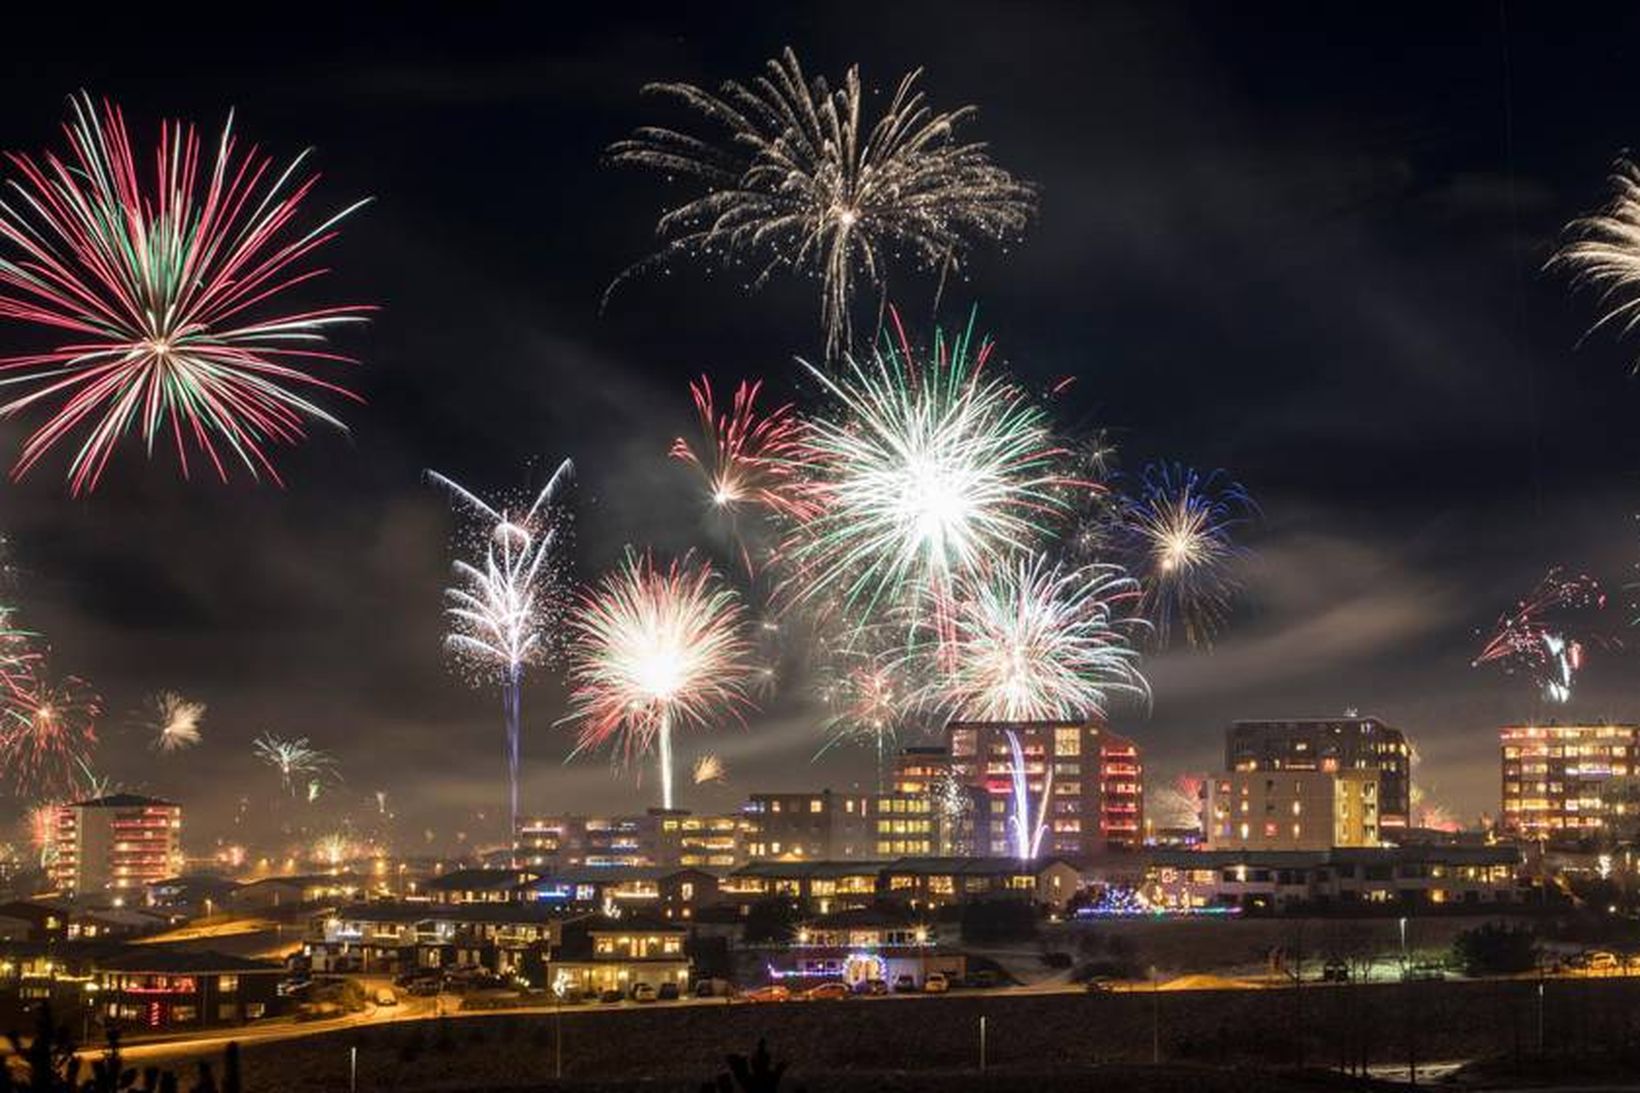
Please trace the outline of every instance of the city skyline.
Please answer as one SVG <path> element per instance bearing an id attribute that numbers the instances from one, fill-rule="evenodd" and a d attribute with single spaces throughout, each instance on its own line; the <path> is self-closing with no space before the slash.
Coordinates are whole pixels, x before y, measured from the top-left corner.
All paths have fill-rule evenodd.
<path id="1" fill-rule="evenodd" d="M 1232 719 L 1341 715 L 1352 707 L 1405 731 L 1422 755 L 1416 778 L 1466 821 L 1498 808 L 1497 729 L 1536 718 L 1636 720 L 1632 650 L 1594 649 L 1568 706 L 1545 707 L 1525 680 L 1470 667 L 1492 622 L 1554 565 L 1592 573 L 1608 587 L 1612 634 L 1627 630 L 1635 533 L 1632 344 L 1587 329 L 1595 305 L 1539 269 L 1567 221 L 1601 204 L 1610 159 L 1635 142 L 1610 33 L 1518 20 L 1505 31 L 1492 8 L 1442 10 L 1412 44 L 1386 18 L 1325 64 L 1280 35 L 1311 25 L 1299 6 L 1255 30 L 1219 14 L 1036 12 L 996 25 L 980 7 L 955 7 L 926 27 L 913 12 L 883 14 L 886 33 L 858 42 L 822 21 L 748 12 L 734 42 L 703 36 L 682 21 L 553 23 L 554 42 L 467 25 L 430 44 L 413 23 L 385 29 L 344 18 L 336 33 L 293 50 L 284 29 L 176 77 L 156 76 L 127 43 L 42 41 L 27 70 L 6 75 L 0 148 L 46 147 L 77 88 L 123 102 L 135 133 L 178 115 L 213 133 L 229 112 L 279 160 L 311 144 L 328 201 L 375 196 L 326 255 L 339 291 L 385 308 L 344 346 L 366 363 L 347 374 L 368 404 L 350 411 L 351 436 L 318 434 L 280 461 L 288 487 L 178 483 L 165 463 L 122 460 L 92 497 L 70 501 L 52 466 L 13 486 L 4 518 L 21 607 L 64 670 L 94 681 L 104 697 L 102 775 L 188 804 L 190 832 L 226 834 L 239 797 L 270 792 L 250 746 L 267 731 L 334 753 L 350 800 L 387 790 L 407 834 L 434 829 L 441 848 L 499 808 L 494 703 L 444 667 L 440 611 L 453 524 L 420 470 L 435 465 L 483 493 L 534 486 L 564 457 L 575 459 L 573 572 L 588 581 L 633 545 L 734 555 L 666 449 L 692 426 L 687 381 L 706 367 L 724 384 L 765 375 L 775 402 L 815 393 L 792 359 L 824 352 L 805 284 L 744 294 L 735 276 L 633 280 L 599 310 L 602 289 L 647 246 L 663 183 L 601 164 L 603 149 L 651 117 L 642 83 L 672 77 L 712 85 L 793 44 L 817 72 L 860 62 L 873 89 L 916 66 L 940 103 L 978 102 L 977 129 L 999 159 L 1042 187 L 1040 218 L 1006 254 L 983 254 L 945 288 L 939 319 L 957 325 L 975 305 L 1002 361 L 1033 388 L 1075 375 L 1054 410 L 1063 423 L 1111 428 L 1127 472 L 1161 458 L 1226 469 L 1259 500 L 1239 598 L 1211 653 L 1178 643 L 1143 660 L 1154 707 L 1113 704 L 1110 727 L 1140 742 L 1153 772 L 1210 771 Z M 874 759 L 863 748 L 826 751 L 820 703 L 784 693 L 739 725 L 677 738 L 681 761 L 710 750 L 730 767 L 730 783 L 680 787 L 680 805 L 722 811 L 754 792 L 871 785 Z M 653 800 L 653 772 L 572 752 L 561 670 L 526 682 L 521 811 L 637 811 Z M 134 710 L 167 688 L 207 704 L 202 743 L 176 756 L 155 754 Z M 893 298 L 926 331 L 935 279 L 897 279 Z M 1403 85 L 1369 79 L 1389 41 L 1406 50 Z M 1015 71 L 1025 40 L 1047 50 L 1036 76 Z M 14 450 L 27 426 L 7 421 L 0 442 Z"/>

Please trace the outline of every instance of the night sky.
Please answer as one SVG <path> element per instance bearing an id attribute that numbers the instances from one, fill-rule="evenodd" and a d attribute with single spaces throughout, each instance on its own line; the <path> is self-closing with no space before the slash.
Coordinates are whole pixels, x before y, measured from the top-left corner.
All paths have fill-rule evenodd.
<path id="1" fill-rule="evenodd" d="M 664 456 L 671 437 L 692 427 L 688 377 L 766 377 L 777 393 L 803 395 L 793 357 L 820 353 L 815 286 L 793 278 L 748 295 L 737 277 L 690 266 L 631 282 L 599 313 L 610 278 L 652 248 L 654 218 L 671 192 L 660 177 L 601 165 L 601 149 L 639 124 L 686 119 L 638 90 L 646 80 L 746 77 L 788 43 L 815 75 L 858 63 L 879 97 L 918 65 L 935 106 L 979 105 L 969 136 L 988 141 L 999 164 L 1041 185 L 1040 220 L 1006 254 L 987 248 L 940 302 L 948 324 L 976 305 L 1006 364 L 1032 386 L 1074 373 L 1062 423 L 1111 428 L 1128 468 L 1159 457 L 1230 470 L 1262 503 L 1246 597 L 1216 650 L 1148 659 L 1154 707 L 1115 714 L 1161 775 L 1213 765 L 1232 717 L 1372 712 L 1407 730 L 1422 751 L 1421 779 L 1466 819 L 1497 806 L 1496 726 L 1540 713 L 1529 684 L 1469 667 L 1481 630 L 1555 563 L 1590 572 L 1619 591 L 1636 558 L 1640 338 L 1583 337 L 1596 305 L 1541 268 L 1567 219 L 1601 205 L 1610 161 L 1640 139 L 1640 13 L 1567 5 L 946 5 L 797 10 L 761 3 L 690 18 L 673 4 L 647 16 L 472 5 L 463 16 L 267 15 L 253 29 L 210 18 L 21 27 L 8 20 L 9 69 L 0 75 L 0 148 L 57 148 L 67 95 L 80 88 L 118 99 L 144 145 L 160 116 L 186 116 L 213 132 L 232 107 L 240 130 L 283 158 L 311 144 L 324 177 L 314 211 L 375 195 L 328 253 L 327 300 L 381 303 L 378 321 L 339 340 L 365 363 L 350 377 L 369 405 L 346 409 L 351 435 L 323 432 L 279 459 L 289 488 L 177 480 L 169 460 L 147 464 L 131 446 L 92 498 L 69 500 L 58 460 L 3 493 L 0 515 L 21 578 L 14 597 L 64 669 L 94 680 L 109 707 L 99 767 L 130 784 L 184 800 L 198 837 L 220 833 L 239 795 L 267 796 L 276 782 L 248 753 L 261 730 L 306 736 L 337 755 L 346 781 L 335 814 L 386 788 L 410 832 L 432 827 L 439 845 L 503 797 L 499 700 L 451 673 L 439 646 L 452 517 L 421 472 L 432 466 L 479 488 L 517 487 L 565 455 L 575 459 L 576 571 L 593 576 L 631 543 L 672 551 L 716 541 L 686 472 Z M 680 746 L 725 757 L 730 785 L 680 794 L 689 807 L 728 807 L 750 791 L 868 781 L 867 757 L 834 752 L 812 767 L 818 717 L 796 694 L 745 724 Z M 568 765 L 561 690 L 549 670 L 525 694 L 528 809 L 642 808 L 656 792 L 598 756 Z M 126 714 L 163 686 L 209 702 L 204 745 L 179 757 L 155 758 Z M 1635 638 L 1628 649 L 1596 653 L 1565 716 L 1640 719 Z M 889 289 L 912 325 L 927 330 L 935 288 L 929 278 L 896 274 Z M 0 325 L 0 353 L 34 347 L 32 332 Z M 1612 632 L 1627 630 L 1629 595 L 1616 591 Z M 0 425 L 0 448 L 13 452 L 24 429 Z"/>

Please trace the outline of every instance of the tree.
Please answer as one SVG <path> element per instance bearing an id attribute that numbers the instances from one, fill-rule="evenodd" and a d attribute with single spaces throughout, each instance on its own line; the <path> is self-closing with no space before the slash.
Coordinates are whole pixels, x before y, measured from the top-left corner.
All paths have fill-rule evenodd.
<path id="1" fill-rule="evenodd" d="M 795 901 L 777 898 L 758 900 L 749 906 L 745 922 L 744 939 L 748 944 L 767 943 L 783 943 L 791 941 L 800 914 Z"/>
<path id="2" fill-rule="evenodd" d="M 1454 957 L 1468 975 L 1492 975 L 1513 974 L 1532 970 L 1537 964 L 1537 945 L 1532 931 L 1527 926 L 1506 926 L 1500 923 L 1487 923 L 1459 934 L 1453 944 Z"/>

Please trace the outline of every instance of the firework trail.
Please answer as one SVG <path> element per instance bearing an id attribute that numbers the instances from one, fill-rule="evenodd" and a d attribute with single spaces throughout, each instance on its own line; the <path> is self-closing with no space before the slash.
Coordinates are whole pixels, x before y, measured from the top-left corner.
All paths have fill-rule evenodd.
<path id="1" fill-rule="evenodd" d="M 16 612 L 0 605 L 0 741 L 8 727 L 25 722 L 33 715 L 35 702 L 36 676 L 42 665 L 42 657 L 34 644 L 38 636 L 15 625 Z"/>
<path id="2" fill-rule="evenodd" d="M 1118 502 L 1119 533 L 1125 544 L 1129 571 L 1137 575 L 1143 594 L 1142 612 L 1150 619 L 1158 646 L 1165 648 L 1175 627 L 1182 627 L 1188 643 L 1207 648 L 1229 614 L 1231 600 L 1239 586 L 1234 567 L 1246 553 L 1231 538 L 1236 528 L 1257 516 L 1257 506 L 1244 489 L 1217 470 L 1204 475 L 1176 464 L 1153 464 L 1144 470 L 1137 492 Z"/>
<path id="3" fill-rule="evenodd" d="M 86 682 L 70 675 L 56 678 L 36 670 L 26 693 L 20 695 L 12 716 L 0 728 L 0 767 L 19 795 L 62 796 L 74 793 L 86 760 L 97 741 L 96 724 L 101 715 L 101 701 Z"/>
<path id="4" fill-rule="evenodd" d="M 563 461 L 522 513 L 489 504 L 445 476 L 430 472 L 428 477 L 484 522 L 483 557 L 475 563 L 459 560 L 452 565 L 456 584 L 445 592 L 451 626 L 445 646 L 474 672 L 475 678 L 499 681 L 502 690 L 508 783 L 509 821 L 508 844 L 513 846 L 517 838 L 522 686 L 527 667 L 546 658 L 556 634 L 561 605 L 558 560 L 560 518 L 553 506 L 561 486 L 574 471 L 570 460 Z"/>
<path id="5" fill-rule="evenodd" d="M 336 761 L 326 753 L 312 747 L 307 737 L 287 739 L 266 731 L 253 742 L 253 754 L 260 760 L 275 769 L 279 773 L 282 789 L 294 797 L 298 781 L 309 775 L 324 776 L 333 772 Z"/>
<path id="6" fill-rule="evenodd" d="M 1552 256 L 1547 266 L 1564 268 L 1570 273 L 1574 287 L 1590 286 L 1595 292 L 1601 313 L 1589 333 L 1609 325 L 1618 328 L 1619 336 L 1628 336 L 1640 322 L 1640 168 L 1628 158 L 1618 159 L 1609 178 L 1612 197 L 1602 212 L 1573 221 L 1566 230 L 1571 240 Z"/>
<path id="7" fill-rule="evenodd" d="M 663 249 L 618 277 L 610 292 L 628 276 L 681 257 L 749 264 L 757 270 L 751 287 L 760 288 L 775 272 L 789 268 L 818 278 L 827 358 L 831 358 L 850 341 L 850 306 L 858 282 L 883 286 L 891 257 L 942 275 L 960 268 L 974 242 L 1016 239 L 1035 211 L 1035 189 L 992 163 L 984 144 L 957 142 L 954 131 L 974 114 L 972 106 L 937 114 L 916 87 L 920 69 L 903 77 L 885 112 L 873 122 L 863 117 L 859 69 L 850 67 L 840 87 L 806 78 L 794 53 L 788 48 L 749 84 L 726 82 L 718 95 L 685 83 L 650 84 L 644 90 L 674 98 L 718 127 L 722 133 L 704 138 L 662 127 L 645 127 L 608 149 L 611 163 L 650 168 L 697 181 L 705 191 L 670 208 L 657 224 Z"/>
<path id="8" fill-rule="evenodd" d="M 627 756 L 642 755 L 653 745 L 658 752 L 663 808 L 673 808 L 672 731 L 687 724 L 703 725 L 746 704 L 751 649 L 744 635 L 744 613 L 737 594 L 710 568 L 687 557 L 662 569 L 648 556 L 628 553 L 622 565 L 581 596 L 578 610 L 571 615 L 570 678 L 574 686 L 570 719 L 581 723 L 577 750 L 592 749 L 618 737 Z"/>
<path id="9" fill-rule="evenodd" d="M 991 343 L 974 343 L 971 327 L 950 341 L 937 333 L 930 361 L 918 365 L 895 315 L 898 347 L 885 336 L 867 364 L 849 357 L 836 377 L 807 365 L 835 404 L 807 422 L 805 491 L 817 515 L 792 527 L 781 548 L 785 595 L 799 603 L 820 604 L 829 600 L 867 616 L 908 603 L 933 604 L 938 625 L 955 580 L 1000 557 L 1030 549 L 1050 517 L 1062 515 L 1073 483 L 1060 467 L 1065 451 L 1053 444 L 1045 415 L 1020 388 L 985 371 Z"/>
<path id="10" fill-rule="evenodd" d="M 194 127 L 177 122 L 163 123 L 147 187 L 120 109 L 108 102 L 98 112 L 88 95 L 72 100 L 73 118 L 64 126 L 69 156 L 11 154 L 10 200 L 0 199 L 0 238 L 15 254 L 0 257 L 0 316 L 56 332 L 62 342 L 43 352 L 0 359 L 1 384 L 23 386 L 29 391 L 0 407 L 6 417 L 47 404 L 56 407 L 25 442 L 12 474 L 22 476 L 57 445 L 79 439 L 67 474 L 73 494 L 93 490 L 122 437 L 137 432 L 150 456 L 157 442 L 173 444 L 185 478 L 192 448 L 225 480 L 230 459 L 279 482 L 266 448 L 303 440 L 307 418 L 345 429 L 341 421 L 308 397 L 313 392 L 358 398 L 346 389 L 311 372 L 312 366 L 353 363 L 323 347 L 330 327 L 363 321 L 370 308 L 349 305 L 290 311 L 273 306 L 285 293 L 326 273 L 304 263 L 337 235 L 337 224 L 364 203 L 356 203 L 306 231 L 292 228 L 319 176 L 300 174 L 305 153 L 281 169 L 253 146 L 241 153 L 229 120 L 210 160 Z"/>
<path id="11" fill-rule="evenodd" d="M 166 690 L 156 693 L 149 699 L 149 713 L 145 724 L 154 734 L 152 746 L 161 753 L 171 753 L 195 746 L 201 742 L 201 723 L 207 708 L 204 703 L 191 700 L 178 692 Z"/>
<path id="12" fill-rule="evenodd" d="M 1472 665 L 1497 664 L 1507 674 L 1521 673 L 1531 678 L 1546 701 L 1564 705 L 1571 697 L 1577 672 L 1581 669 L 1588 644 L 1605 642 L 1598 628 L 1597 614 L 1605 607 L 1606 596 L 1595 579 L 1583 574 L 1567 576 L 1558 567 L 1550 570 L 1531 593 L 1500 617 Z"/>
<path id="13" fill-rule="evenodd" d="M 1202 825 L 1202 805 L 1201 792 L 1204 779 L 1201 775 L 1182 774 L 1171 782 L 1146 790 L 1146 814 L 1156 816 L 1155 826 L 1164 829 L 1186 829 L 1199 830 Z"/>
<path id="14" fill-rule="evenodd" d="M 1112 693 L 1125 693 L 1148 699 L 1149 689 L 1138 668 L 1139 653 L 1130 642 L 1130 633 L 1144 625 L 1125 613 L 1140 600 L 1138 585 L 1111 566 L 1072 568 L 1049 564 L 1040 557 L 1001 563 L 960 587 L 952 610 L 951 639 L 937 654 L 938 663 L 925 698 L 952 718 L 1009 721 L 1058 720 L 1078 721 L 1103 714 Z"/>
<path id="15" fill-rule="evenodd" d="M 728 769 L 720 757 L 708 754 L 699 757 L 694 763 L 692 773 L 692 783 L 697 786 L 707 784 L 725 784 L 728 778 Z"/>
<path id="16" fill-rule="evenodd" d="M 1011 757 L 1010 769 L 1011 801 L 1008 826 L 1014 841 L 1016 858 L 1022 861 L 1033 861 L 1039 854 L 1042 840 L 1047 830 L 1046 816 L 1053 789 L 1053 765 L 1049 763 L 1042 764 L 1043 771 L 1041 789 L 1036 816 L 1032 819 L 1028 766 L 1021 741 L 1015 729 L 1005 730 Z"/>

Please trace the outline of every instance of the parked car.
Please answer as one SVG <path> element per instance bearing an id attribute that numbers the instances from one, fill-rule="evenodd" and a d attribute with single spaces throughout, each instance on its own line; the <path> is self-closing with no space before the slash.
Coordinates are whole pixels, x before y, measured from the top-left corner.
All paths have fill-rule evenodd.
<path id="1" fill-rule="evenodd" d="M 1408 981 L 1437 981 L 1445 979 L 1445 969 L 1439 962 L 1416 962 L 1407 967 L 1403 973 L 1402 978 Z"/>
<path id="2" fill-rule="evenodd" d="M 828 981 L 815 985 L 804 992 L 804 997 L 810 1000 L 841 1000 L 849 998 L 852 993 L 848 985 L 840 981 Z"/>
<path id="3" fill-rule="evenodd" d="M 652 1003 L 657 1001 L 658 996 L 656 988 L 652 984 L 639 982 L 632 989 L 632 1001 L 640 1003 Z"/>
<path id="4" fill-rule="evenodd" d="M 917 991 L 917 987 L 916 982 L 913 976 L 909 974 L 901 974 L 894 979 L 893 987 L 894 993 L 913 993 Z"/>
<path id="5" fill-rule="evenodd" d="M 292 975 L 281 979 L 276 986 L 277 994 L 281 997 L 301 997 L 313 987 L 313 981 L 310 975 Z"/>
<path id="6" fill-rule="evenodd" d="M 422 977 L 410 981 L 404 988 L 407 994 L 418 997 L 430 997 L 438 995 L 441 991 L 441 981 L 435 977 Z"/>
<path id="7" fill-rule="evenodd" d="M 1586 958 L 1585 966 L 1588 971 L 1596 973 L 1610 973 L 1616 971 L 1621 965 L 1619 958 L 1612 952 L 1600 950 L 1596 950 L 1583 954 Z"/>
<path id="8" fill-rule="evenodd" d="M 680 989 L 677 983 L 672 981 L 667 981 L 659 985 L 657 992 L 658 999 L 664 1001 L 675 1001 L 679 999 L 680 995 Z"/>
<path id="9" fill-rule="evenodd" d="M 392 988 L 385 986 L 376 988 L 372 999 L 377 1007 L 391 1007 L 397 1005 L 399 1001 L 398 996 Z"/>
<path id="10" fill-rule="evenodd" d="M 710 978 L 697 981 L 694 985 L 693 993 L 698 997 L 727 996 L 733 994 L 733 988 L 727 980 L 719 978 Z"/>
<path id="11" fill-rule="evenodd" d="M 777 984 L 772 984 L 746 992 L 742 997 L 745 1001 L 754 1003 L 777 1002 L 787 1002 L 792 994 L 787 987 Z"/>
<path id="12" fill-rule="evenodd" d="M 970 974 L 967 978 L 967 982 L 970 987 L 985 989 L 993 988 L 999 985 L 998 975 L 993 970 L 983 969 Z"/>
<path id="13" fill-rule="evenodd" d="M 941 972 L 932 972 L 924 979 L 923 991 L 930 994 L 945 993 L 949 990 L 950 984 L 948 978 Z"/>
<path id="14" fill-rule="evenodd" d="M 878 978 L 871 978 L 861 982 L 855 988 L 857 993 L 873 996 L 885 995 L 889 993 L 888 985 L 885 980 Z"/>
<path id="15" fill-rule="evenodd" d="M 599 1001 L 602 1003 L 617 1003 L 623 1001 L 625 996 L 620 990 L 612 989 L 603 990 L 599 995 Z"/>
<path id="16" fill-rule="evenodd" d="M 1096 976 L 1086 980 L 1085 988 L 1088 993 L 1111 993 L 1114 989 L 1114 981 L 1108 977 Z"/>
<path id="17" fill-rule="evenodd" d="M 1350 966 L 1346 961 L 1334 960 L 1324 963 L 1321 979 L 1325 982 L 1331 982 L 1348 983 L 1351 978 Z"/>

